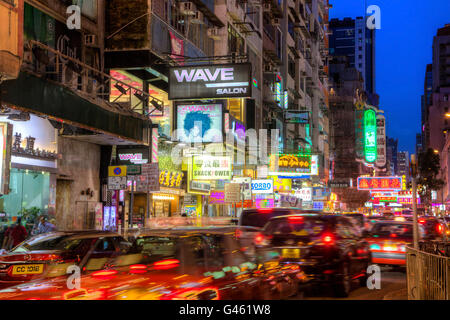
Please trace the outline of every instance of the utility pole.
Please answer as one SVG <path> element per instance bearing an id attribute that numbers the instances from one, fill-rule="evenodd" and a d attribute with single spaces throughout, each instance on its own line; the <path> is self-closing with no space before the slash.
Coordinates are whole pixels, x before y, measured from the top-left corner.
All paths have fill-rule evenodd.
<path id="1" fill-rule="evenodd" d="M 417 199 L 416 195 L 417 191 L 416 181 L 417 171 L 417 164 L 416 155 L 412 153 L 411 158 L 411 167 L 412 187 L 412 191 L 413 213 L 413 235 L 414 249 L 418 250 L 419 248 L 419 244 L 418 246 L 419 239 L 417 209 Z"/>

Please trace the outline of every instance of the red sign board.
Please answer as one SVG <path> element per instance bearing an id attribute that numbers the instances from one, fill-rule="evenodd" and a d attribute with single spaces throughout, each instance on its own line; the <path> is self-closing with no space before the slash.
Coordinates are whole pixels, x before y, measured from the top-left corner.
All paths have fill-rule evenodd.
<path id="1" fill-rule="evenodd" d="M 374 190 L 402 190 L 402 177 L 358 177 L 357 182 L 357 186 L 358 190 L 365 190 L 369 191 Z"/>

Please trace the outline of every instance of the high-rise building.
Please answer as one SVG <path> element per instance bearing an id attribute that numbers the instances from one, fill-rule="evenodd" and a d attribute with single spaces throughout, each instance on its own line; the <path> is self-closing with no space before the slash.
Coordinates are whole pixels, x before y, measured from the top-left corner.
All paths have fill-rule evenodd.
<path id="1" fill-rule="evenodd" d="M 406 180 L 406 182 L 409 182 L 410 178 L 409 171 L 409 163 L 410 165 L 409 156 L 409 152 L 407 151 L 399 151 L 397 154 L 397 164 L 398 170 L 397 175 L 400 176 L 404 177 Z"/>
<path id="2" fill-rule="evenodd" d="M 429 108 L 432 103 L 433 79 L 432 64 L 427 64 L 426 69 L 424 83 L 424 95 L 422 95 L 421 103 L 422 135 L 422 144 L 424 149 L 426 150 L 430 144 L 430 135 L 429 112 Z"/>
<path id="3" fill-rule="evenodd" d="M 362 75 L 364 82 L 364 87 L 369 99 L 369 103 L 373 105 L 378 105 L 378 97 L 376 94 L 375 71 L 375 30 L 368 29 L 366 26 L 366 19 L 362 17 L 358 17 L 355 19 L 350 18 L 338 19 L 330 19 L 330 29 L 333 33 L 330 36 L 330 54 L 334 56 L 348 56 L 350 67 L 355 67 Z"/>
<path id="4" fill-rule="evenodd" d="M 398 145 L 398 139 L 390 138 L 387 137 L 386 142 L 387 150 L 386 155 L 387 153 L 387 160 L 389 164 L 388 168 L 389 168 L 391 176 L 392 175 L 396 175 L 398 171 L 397 159 Z"/>
<path id="5" fill-rule="evenodd" d="M 421 133 L 417 133 L 416 136 L 416 146 L 415 151 L 417 156 L 418 155 L 424 151 L 423 146 L 423 137 Z"/>

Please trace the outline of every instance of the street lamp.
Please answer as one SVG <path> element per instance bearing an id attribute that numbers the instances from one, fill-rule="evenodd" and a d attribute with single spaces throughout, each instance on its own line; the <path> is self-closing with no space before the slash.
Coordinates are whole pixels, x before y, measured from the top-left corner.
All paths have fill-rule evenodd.
<path id="1" fill-rule="evenodd" d="M 445 117 L 448 118 L 450 118 L 450 114 L 448 111 L 446 114 L 445 112 Z"/>

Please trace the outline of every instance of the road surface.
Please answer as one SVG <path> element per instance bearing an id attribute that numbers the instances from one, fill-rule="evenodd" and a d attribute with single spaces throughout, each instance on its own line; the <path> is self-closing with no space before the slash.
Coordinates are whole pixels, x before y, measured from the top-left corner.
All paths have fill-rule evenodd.
<path id="1" fill-rule="evenodd" d="M 387 267 L 383 267 L 381 270 L 381 288 L 371 290 L 366 287 L 360 287 L 358 281 L 354 282 L 350 295 L 346 298 L 334 298 L 330 289 L 313 288 L 312 292 L 306 294 L 303 299 L 301 295 L 291 298 L 294 300 L 302 299 L 309 300 L 381 300 L 386 299 L 403 300 L 407 300 L 406 293 L 407 286 L 406 279 L 406 271 L 404 272 L 395 271 Z"/>

